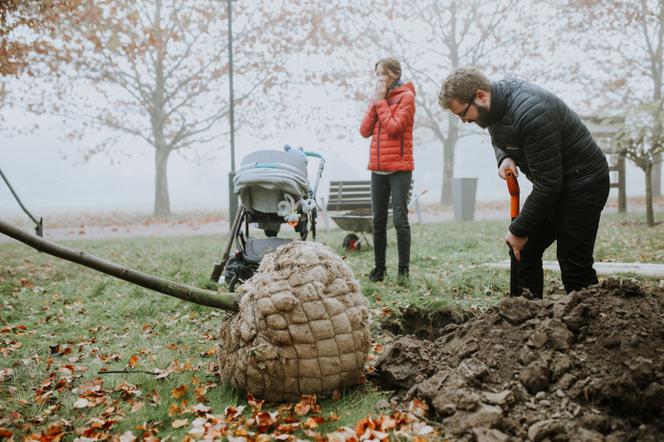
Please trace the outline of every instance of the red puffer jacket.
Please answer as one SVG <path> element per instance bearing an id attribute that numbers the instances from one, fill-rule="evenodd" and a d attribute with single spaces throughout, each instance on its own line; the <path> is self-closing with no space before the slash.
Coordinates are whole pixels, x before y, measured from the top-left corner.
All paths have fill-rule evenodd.
<path id="1" fill-rule="evenodd" d="M 365 138 L 372 136 L 370 147 L 370 155 L 368 169 L 374 171 L 410 171 L 414 170 L 413 151 L 413 124 L 415 112 L 415 90 L 413 84 L 409 82 L 390 91 L 386 99 L 371 103 L 369 108 L 361 123 L 360 130 L 361 135 Z"/>

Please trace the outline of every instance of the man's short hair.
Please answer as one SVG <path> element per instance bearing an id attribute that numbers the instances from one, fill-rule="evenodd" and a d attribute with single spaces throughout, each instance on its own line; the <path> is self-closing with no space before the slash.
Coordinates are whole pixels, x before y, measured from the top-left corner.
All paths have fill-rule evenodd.
<path id="1" fill-rule="evenodd" d="M 476 67 L 471 66 L 458 68 L 454 71 L 443 81 L 438 99 L 440 106 L 445 109 L 449 109 L 450 104 L 453 99 L 456 99 L 462 103 L 466 103 L 473 94 L 478 90 L 490 91 L 491 84 L 488 78 Z"/>

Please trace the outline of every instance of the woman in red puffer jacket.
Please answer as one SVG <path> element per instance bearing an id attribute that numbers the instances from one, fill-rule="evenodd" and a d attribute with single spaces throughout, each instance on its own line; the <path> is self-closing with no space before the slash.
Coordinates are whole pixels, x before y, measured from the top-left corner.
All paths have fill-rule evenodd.
<path id="1" fill-rule="evenodd" d="M 385 58 L 378 61 L 375 66 L 377 81 L 374 97 L 362 121 L 360 128 L 361 135 L 366 138 L 371 137 L 370 154 L 368 169 L 372 171 L 371 178 L 371 187 L 375 265 L 369 276 L 372 281 L 382 281 L 386 273 L 386 252 L 387 240 L 386 236 L 389 200 L 392 196 L 393 219 L 396 230 L 399 261 L 398 270 L 398 281 L 405 281 L 409 275 L 410 248 L 411 238 L 407 207 L 409 191 L 414 168 L 413 155 L 413 126 L 415 111 L 415 92 L 413 83 L 401 83 L 401 69 L 399 61 L 393 58 Z"/>

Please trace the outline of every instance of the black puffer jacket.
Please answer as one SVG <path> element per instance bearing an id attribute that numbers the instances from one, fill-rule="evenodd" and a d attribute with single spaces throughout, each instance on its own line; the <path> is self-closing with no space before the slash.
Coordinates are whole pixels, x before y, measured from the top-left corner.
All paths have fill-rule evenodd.
<path id="1" fill-rule="evenodd" d="M 511 223 L 510 230 L 515 236 L 525 237 L 550 213 L 561 194 L 570 191 L 582 191 L 585 186 L 596 183 L 608 175 L 608 165 L 605 157 L 578 116 L 560 99 L 548 91 L 524 81 L 511 79 L 492 82 L 491 91 L 490 118 L 489 130 L 499 166 L 505 157 L 512 158 L 533 184 L 533 189 L 524 204 L 519 216 Z"/>

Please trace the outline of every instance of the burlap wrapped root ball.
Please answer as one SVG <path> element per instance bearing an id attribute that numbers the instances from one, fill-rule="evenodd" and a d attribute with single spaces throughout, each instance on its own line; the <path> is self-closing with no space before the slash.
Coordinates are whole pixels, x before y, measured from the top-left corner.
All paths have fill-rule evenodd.
<path id="1" fill-rule="evenodd" d="M 242 296 L 238 313 L 222 325 L 220 336 L 220 371 L 222 379 L 238 389 L 270 401 L 285 401 L 297 399 L 300 395 L 329 392 L 358 383 L 362 376 L 370 345 L 369 312 L 367 303 L 348 265 L 328 247 L 318 243 L 297 241 L 282 246 L 264 257 L 256 274 L 238 290 Z"/>

